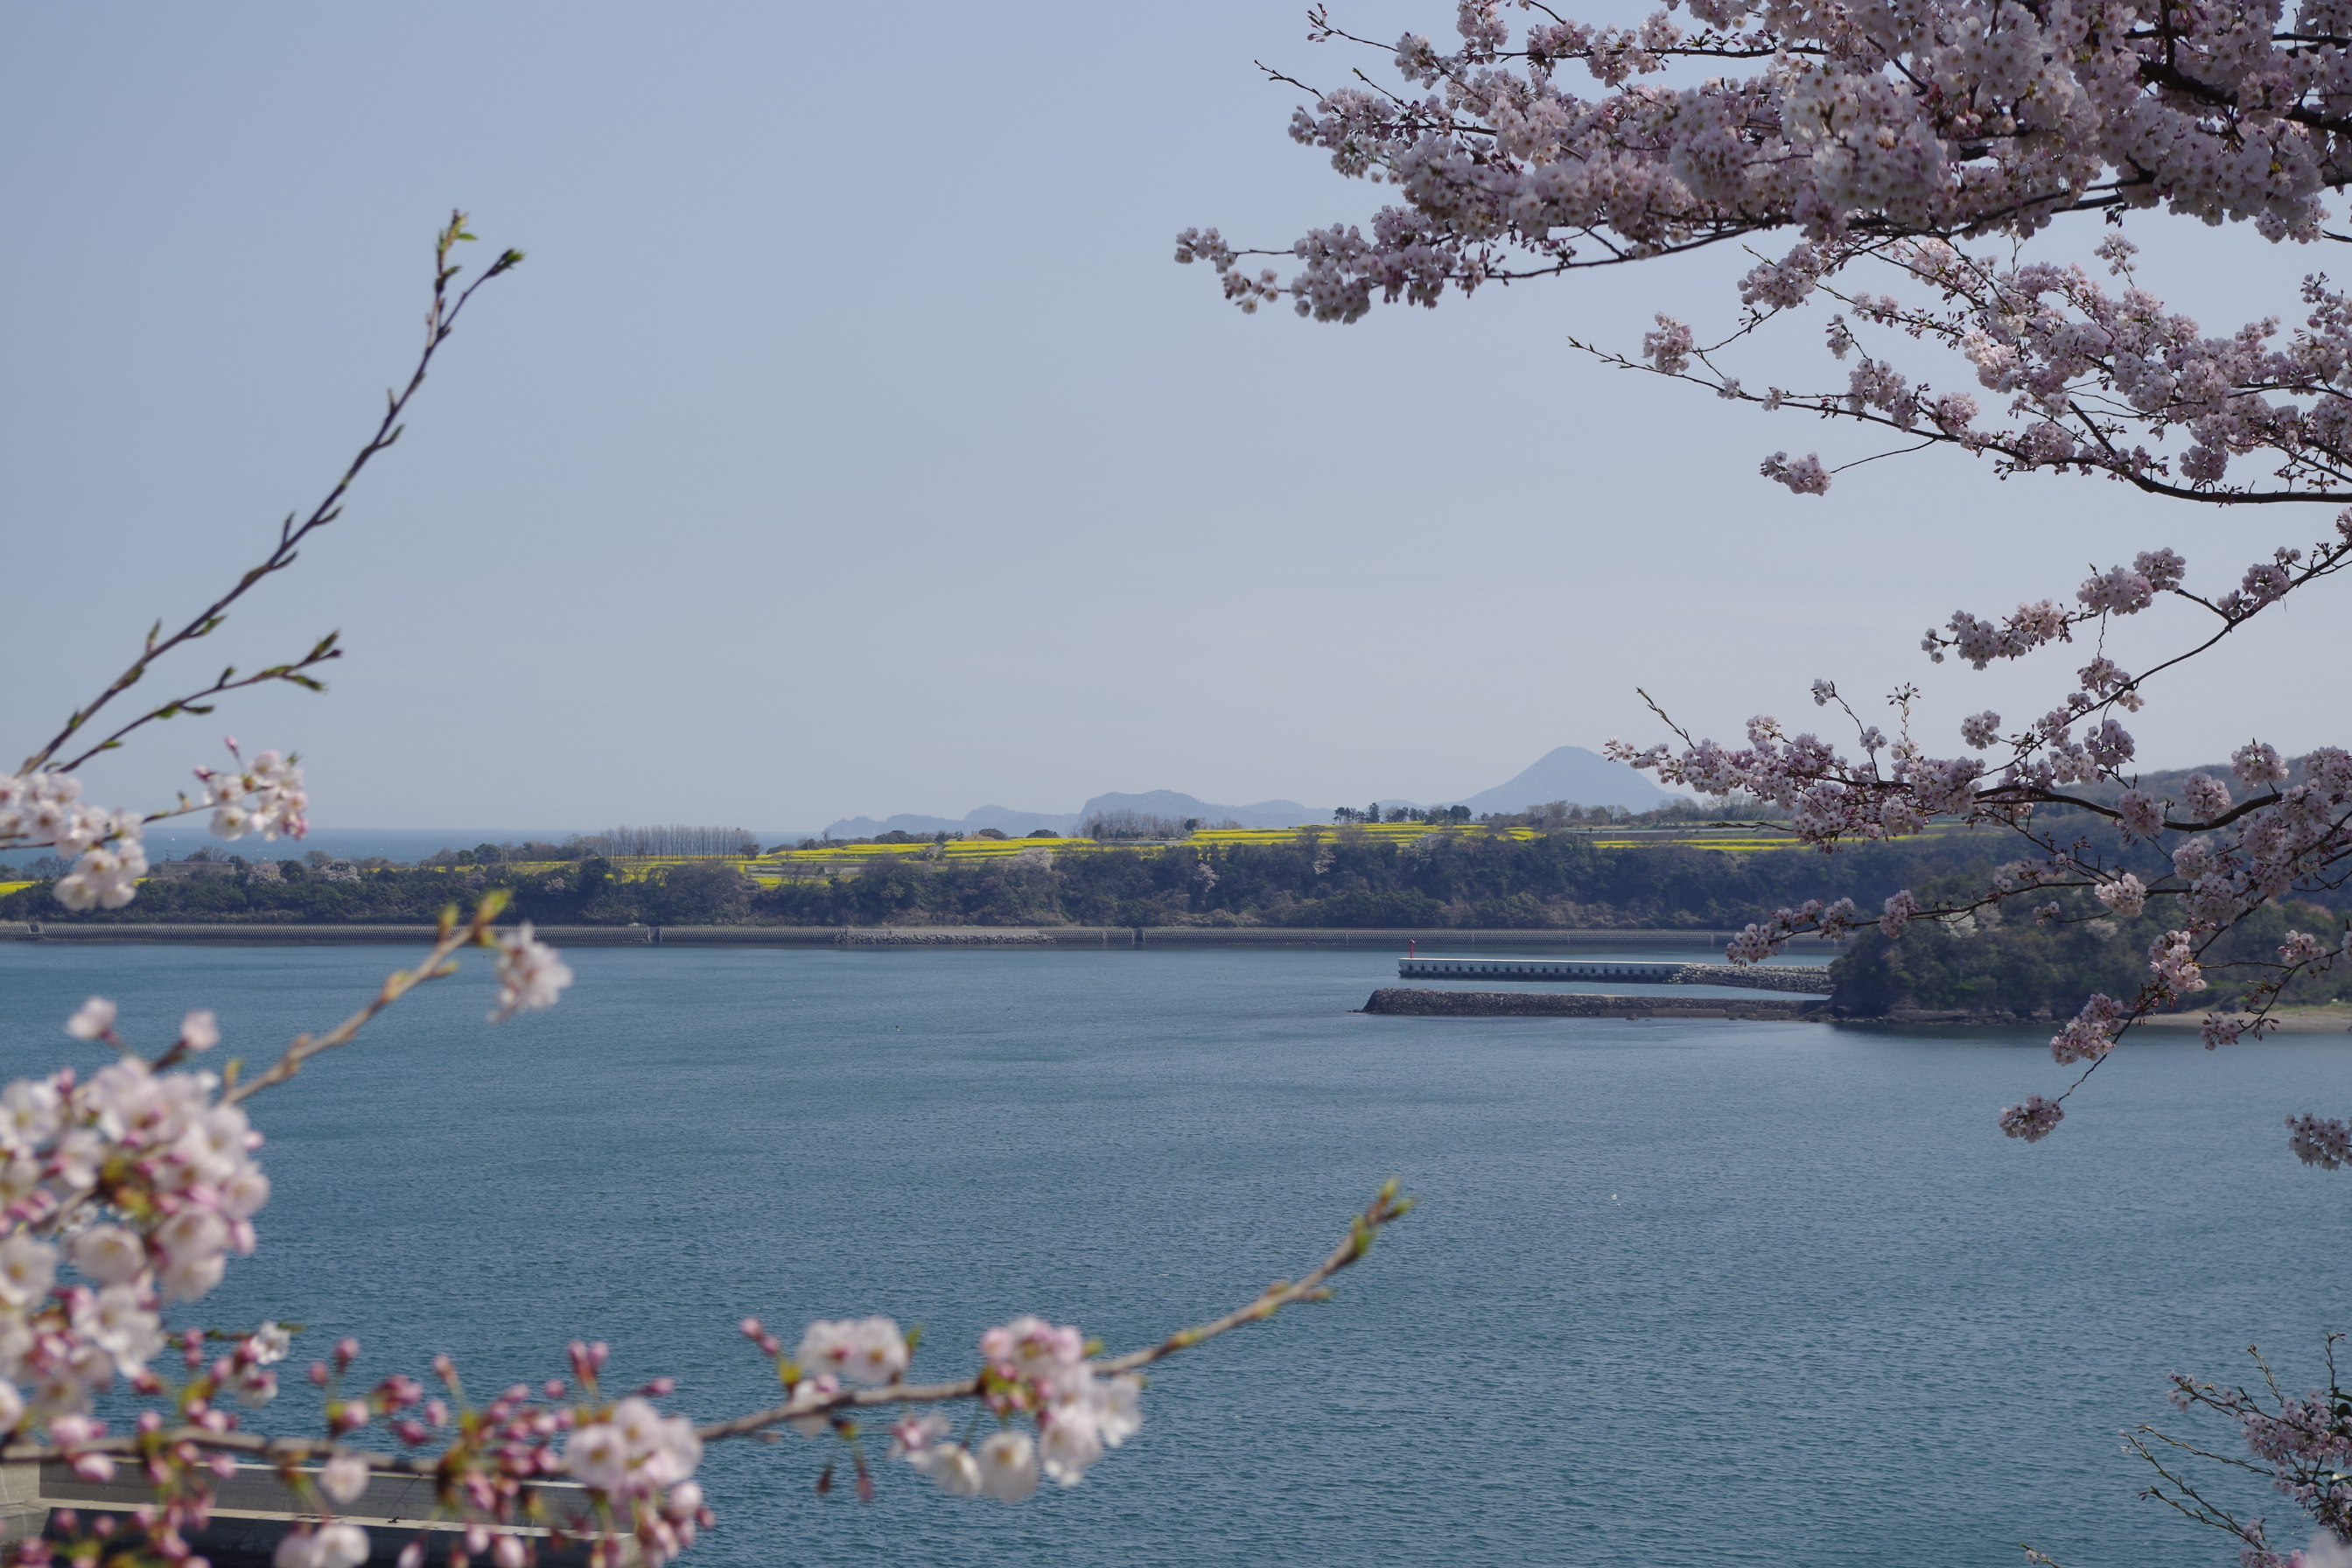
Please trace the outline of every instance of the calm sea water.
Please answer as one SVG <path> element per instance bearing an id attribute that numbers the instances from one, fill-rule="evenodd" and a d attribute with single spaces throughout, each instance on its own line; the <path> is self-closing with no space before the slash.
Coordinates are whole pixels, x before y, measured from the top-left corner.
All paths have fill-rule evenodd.
<path id="1" fill-rule="evenodd" d="M 221 1326 L 282 1315 L 363 1341 L 362 1371 L 413 1370 L 448 1349 L 481 1390 L 558 1373 L 571 1335 L 609 1339 L 623 1376 L 677 1373 L 679 1407 L 707 1417 L 772 1401 L 772 1382 L 730 1325 L 884 1310 L 928 1329 L 918 1371 L 961 1373 L 982 1327 L 1032 1309 L 1129 1347 L 1237 1303 L 1323 1254 L 1381 1179 L 1398 1173 L 1424 1201 L 1338 1297 L 1181 1357 L 1154 1376 L 1143 1432 L 1078 1488 L 1013 1509 L 943 1500 L 901 1466 L 873 1507 L 813 1494 L 821 1446 L 796 1438 L 713 1451 L 704 1474 L 722 1526 L 688 1561 L 708 1563 L 1377 1564 L 2013 1565 L 2029 1540 L 2073 1567 L 2233 1563 L 2228 1544 L 2141 1500 L 2116 1429 L 2164 1418 L 2168 1368 L 2233 1373 L 2254 1339 L 2308 1381 L 2323 1329 L 2347 1325 L 2347 1182 L 2293 1163 L 2279 1122 L 2290 1109 L 2352 1106 L 2352 1058 L 2337 1037 L 2304 1037 L 2210 1055 L 2186 1042 L 2138 1047 L 2104 1069 L 2058 1136 L 2030 1149 L 1996 1134 L 1997 1107 L 2058 1079 L 2038 1037 L 1689 1021 L 1385 1019 L 1350 1014 L 1393 967 L 1366 953 L 1229 950 L 1125 952 L 596 950 L 572 954 L 580 981 L 562 1008 L 489 1029 L 482 968 L 406 1002 L 363 1040 L 257 1103 L 278 1198 L 261 1217 L 262 1247 L 203 1308 Z M 133 1035 L 160 1042 L 185 1005 L 210 1005 L 248 1057 L 341 1016 L 401 954 L 394 949 L 121 949 L 0 945 L 0 1067 L 11 1075 L 99 1058 L 58 1028 L 85 994 L 117 996 Z"/>

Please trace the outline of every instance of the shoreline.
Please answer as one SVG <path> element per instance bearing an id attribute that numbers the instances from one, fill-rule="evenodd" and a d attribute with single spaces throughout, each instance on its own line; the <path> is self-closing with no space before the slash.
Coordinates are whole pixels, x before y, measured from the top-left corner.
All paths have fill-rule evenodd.
<path id="1" fill-rule="evenodd" d="M 1838 1012 L 1827 997 L 1681 998 L 1653 994 L 1625 994 L 1589 992 L 1510 993 L 1383 987 L 1373 990 L 1360 1014 L 1408 1017 L 1520 1017 L 1717 1018 L 1901 1026 L 1936 1026 L 1962 1028 L 2049 1028 L 2063 1026 L 2063 1020 L 2006 1013 L 1913 1010 L 1878 1015 Z M 2271 1034 L 2352 1033 L 2352 1005 L 2288 1007 L 2274 1014 Z M 2200 1029 L 2210 1013 L 2200 1011 L 2146 1016 L 2140 1025 L 2172 1031 Z"/>
<path id="2" fill-rule="evenodd" d="M 796 947 L 820 946 L 913 948 L 963 947 L 1140 948 L 1215 946 L 1318 946 L 1401 952 L 1413 944 L 1476 952 L 1520 949 L 1664 947 L 1721 950 L 1736 933 L 1727 930 L 1578 929 L 1420 929 L 1273 927 L 878 926 L 541 926 L 536 934 L 556 946 Z M 329 943 L 430 943 L 436 932 L 432 925 L 235 922 L 37 921 L 0 923 L 0 942 L 184 942 L 297 945 Z"/>
<path id="3" fill-rule="evenodd" d="M 2324 1005 L 2284 1007 L 2273 1011 L 2269 1034 L 2307 1034 L 2352 1032 L 2352 1005 Z M 2248 1016 L 2241 1014 L 2215 1014 L 2208 1010 L 2185 1013 L 2156 1015 L 2140 1019 L 2140 1026 L 2171 1029 L 2200 1029 L 2209 1016 L 2221 1016 L 2243 1022 Z"/>

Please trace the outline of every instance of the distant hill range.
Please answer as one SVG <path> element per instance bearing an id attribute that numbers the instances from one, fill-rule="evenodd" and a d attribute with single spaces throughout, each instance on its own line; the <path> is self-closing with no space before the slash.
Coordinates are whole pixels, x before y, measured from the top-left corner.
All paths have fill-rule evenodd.
<path id="1" fill-rule="evenodd" d="M 1207 802 L 1180 792 L 1159 790 L 1137 794 L 1109 793 L 1092 797 L 1076 813 L 1062 814 L 1017 810 L 997 805 L 982 806 L 959 819 L 906 814 L 879 820 L 860 816 L 834 822 L 824 832 L 835 839 L 869 837 L 894 830 L 924 835 L 944 832 L 967 835 L 989 827 L 1016 837 L 1040 828 L 1068 836 L 1097 815 L 1126 812 L 1146 816 L 1255 827 L 1279 827 L 1330 822 L 1333 809 L 1311 807 L 1290 800 L 1267 800 L 1244 806 Z M 1559 747 L 1506 783 L 1473 795 L 1425 802 L 1382 798 L 1381 807 L 1464 805 L 1478 815 L 1516 813 L 1551 801 L 1645 811 L 1681 799 L 1634 770 L 1578 745 Z"/>

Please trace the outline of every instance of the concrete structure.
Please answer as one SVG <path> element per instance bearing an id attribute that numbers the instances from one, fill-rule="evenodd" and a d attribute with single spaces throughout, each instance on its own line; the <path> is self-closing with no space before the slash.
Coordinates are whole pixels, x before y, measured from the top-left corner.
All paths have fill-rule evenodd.
<path id="1" fill-rule="evenodd" d="M 1658 984 L 1706 984 L 1828 995 L 1834 987 L 1827 966 L 1705 964 L 1657 962 L 1454 956 L 1400 959 L 1398 969 L 1400 979 L 1471 978 L 1520 981 L 1611 979 Z"/>
<path id="2" fill-rule="evenodd" d="M 72 1510 L 85 1529 L 97 1515 L 124 1516 L 153 1500 L 152 1489 L 137 1465 L 122 1465 L 112 1480 L 99 1483 L 77 1476 L 64 1460 L 0 1464 L 0 1540 L 10 1545 L 49 1529 L 53 1510 Z M 190 1545 L 216 1568 L 268 1568 L 277 1544 L 298 1521 L 321 1517 L 295 1507 L 296 1499 L 269 1465 L 239 1464 L 235 1476 L 215 1481 L 210 1527 L 187 1537 Z M 334 1516 L 366 1530 L 371 1546 L 369 1568 L 393 1565 L 403 1547 L 425 1533 L 427 1563 L 441 1563 L 465 1521 L 436 1518 L 435 1485 L 428 1478 L 373 1472 L 367 1490 Z M 590 1528 L 586 1494 L 577 1484 L 547 1482 L 533 1487 L 548 1519 L 573 1529 Z M 584 1546 L 548 1547 L 548 1527 L 501 1527 L 503 1532 L 538 1539 L 537 1560 L 542 1568 L 572 1568 L 587 1561 Z M 621 1542 L 624 1568 L 639 1559 L 634 1539 Z"/>
<path id="3" fill-rule="evenodd" d="M 1589 993 L 1511 993 L 1384 988 L 1375 990 L 1361 1012 L 1374 1015 L 1446 1017 L 1522 1016 L 1640 1019 L 1659 1018 L 1721 1018 L 1757 1021 L 1795 1021 L 1829 1017 L 1826 1001 L 1774 996 L 1685 999 L 1654 995 L 1628 995 Z"/>

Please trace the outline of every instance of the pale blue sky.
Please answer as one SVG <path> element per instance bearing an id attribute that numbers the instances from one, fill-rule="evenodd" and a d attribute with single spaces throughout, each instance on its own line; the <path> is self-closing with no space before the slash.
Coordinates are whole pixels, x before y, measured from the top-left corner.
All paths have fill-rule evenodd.
<path id="1" fill-rule="evenodd" d="M 339 626 L 351 647 L 329 698 L 258 697 L 91 772 L 94 794 L 130 805 L 168 792 L 221 732 L 305 752 L 326 826 L 717 820 L 796 830 L 853 814 L 1072 807 L 1097 791 L 1177 788 L 1211 800 L 1437 798 L 1487 787 L 1555 745 L 1654 735 L 1636 683 L 1717 734 L 1759 710 L 1803 717 L 1817 674 L 1863 694 L 1927 679 L 1936 744 L 1965 710 L 2041 711 L 2064 681 L 1930 669 L 1915 647 L 1927 622 L 2071 588 L 2086 564 L 2169 543 L 2214 574 L 2326 522 L 2153 505 L 2096 482 L 1999 482 L 1965 460 L 1875 465 L 1803 501 L 1754 477 L 1775 447 L 1858 456 L 1853 438 L 1598 369 L 1565 349 L 1568 332 L 1636 343 L 1652 308 L 1723 319 L 1731 257 L 1518 289 L 1341 329 L 1232 311 L 1204 270 L 1171 265 L 1172 232 L 1192 223 L 1272 243 L 1373 204 L 1283 134 L 1294 95 L 1258 81 L 1253 58 L 1331 80 L 1351 61 L 1308 42 L 1295 0 L 1187 5 L 415 5 L 394 9 L 261 4 L 16 7 L 0 14 L 0 183 L 18 239 L 0 259 L 13 328 L 0 371 L 0 471 L 8 513 L 6 730 L 26 738 L 112 673 L 146 620 L 191 608 L 329 480 L 412 351 L 431 229 L 452 204 L 531 260 L 483 300 L 396 450 L 334 528 L 184 675 L 266 659 Z M 2160 766 L 2213 759 L 2254 730 L 2293 750 L 2332 739 L 2341 706 L 2260 678 L 2268 664 L 2341 665 L 2345 616 L 2308 611 L 2143 716 L 2144 757 Z M 2216 324 L 2293 306 L 2285 280 L 2329 259 L 2146 224 L 2155 269 Z M 1366 32 L 1444 28 L 1450 5 L 1348 5 Z"/>

